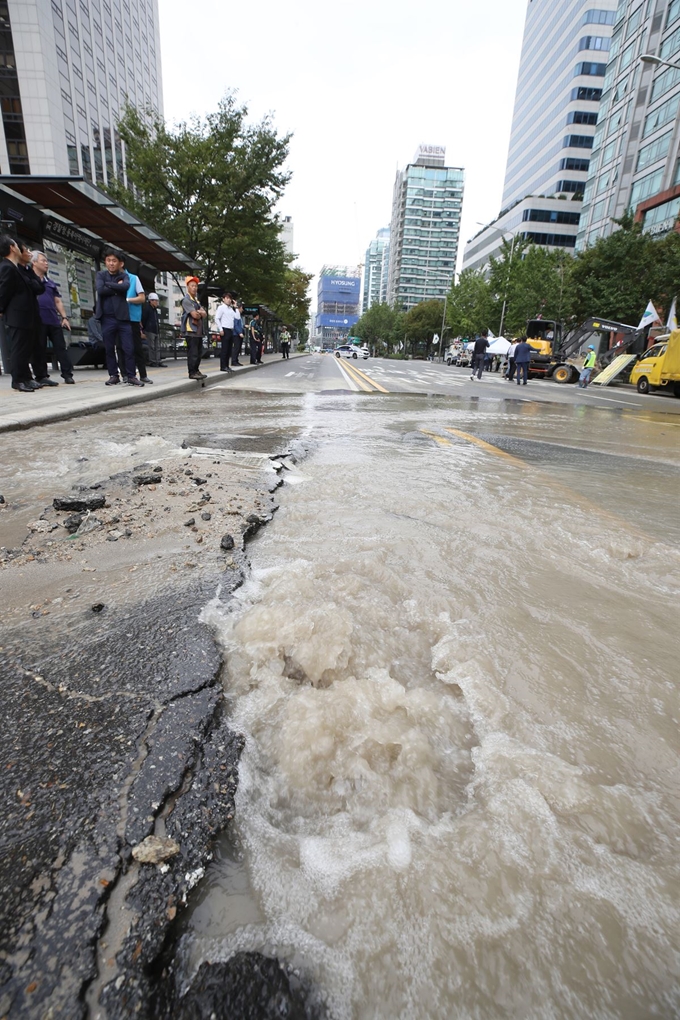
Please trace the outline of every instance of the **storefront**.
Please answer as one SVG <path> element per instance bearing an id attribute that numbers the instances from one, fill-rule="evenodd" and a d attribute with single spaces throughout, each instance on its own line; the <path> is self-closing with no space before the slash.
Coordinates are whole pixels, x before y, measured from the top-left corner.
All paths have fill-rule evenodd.
<path id="1" fill-rule="evenodd" d="M 127 269 L 139 276 L 147 293 L 156 289 L 156 277 L 160 272 L 178 276 L 200 272 L 199 265 L 173 244 L 94 185 L 79 177 L 0 176 L 0 215 L 2 231 L 16 237 L 32 248 L 44 251 L 50 264 L 49 276 L 57 283 L 73 327 L 73 337 L 86 336 L 88 319 L 94 314 L 94 275 L 101 266 L 103 248 L 110 245 L 125 252 Z M 163 319 L 173 314 L 173 309 L 162 309 Z M 7 359 L 3 344 L 3 363 Z"/>

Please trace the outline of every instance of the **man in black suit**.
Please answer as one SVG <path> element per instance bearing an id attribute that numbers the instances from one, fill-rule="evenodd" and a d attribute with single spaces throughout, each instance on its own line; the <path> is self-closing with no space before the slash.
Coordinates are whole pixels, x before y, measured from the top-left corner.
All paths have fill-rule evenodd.
<path id="1" fill-rule="evenodd" d="M 103 252 L 106 269 L 98 271 L 96 277 L 96 299 L 95 316 L 100 322 L 105 349 L 109 376 L 106 386 L 119 384 L 118 364 L 116 357 L 116 341 L 120 340 L 127 377 L 127 382 L 132 385 L 144 385 L 136 376 L 134 348 L 127 297 L 130 286 L 130 277 L 124 269 L 124 259 L 122 253 L 109 247 Z"/>
<path id="2" fill-rule="evenodd" d="M 18 268 L 25 277 L 34 296 L 33 345 L 30 361 L 35 381 L 40 388 L 60 385 L 49 377 L 46 337 L 43 337 L 39 306 L 37 300 L 38 296 L 43 294 L 45 290 L 45 284 L 34 271 L 32 265 L 32 252 L 23 242 L 17 241 L 20 252 Z"/>
<path id="3" fill-rule="evenodd" d="M 19 268 L 21 252 L 13 238 L 3 234 L 0 238 L 0 312 L 4 318 L 4 323 L 10 350 L 10 368 L 12 379 L 12 388 L 23 393 L 32 393 L 41 388 L 40 384 L 33 380 L 29 363 L 34 351 L 35 336 L 36 294 L 28 278 Z"/>

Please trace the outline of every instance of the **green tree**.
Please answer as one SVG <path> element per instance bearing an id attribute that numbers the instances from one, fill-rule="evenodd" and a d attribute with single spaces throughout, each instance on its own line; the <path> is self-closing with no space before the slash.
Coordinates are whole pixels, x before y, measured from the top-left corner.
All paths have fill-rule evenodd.
<path id="1" fill-rule="evenodd" d="M 436 299 L 430 299 L 419 303 L 403 315 L 403 329 L 410 346 L 411 354 L 422 353 L 429 357 L 433 349 L 433 334 L 441 335 L 444 312 L 444 302 Z M 439 353 L 440 346 L 438 345 L 434 353 Z"/>
<path id="2" fill-rule="evenodd" d="M 227 94 L 214 113 L 179 124 L 170 131 L 159 117 L 144 119 L 128 105 L 117 127 L 126 151 L 127 187 L 118 181 L 108 185 L 110 193 L 205 267 L 205 282 L 221 284 L 252 300 L 268 303 L 280 297 L 290 259 L 280 239 L 280 225 L 273 210 L 291 176 L 282 168 L 288 154 L 289 136 L 278 137 L 269 118 L 256 125 L 246 124 L 247 108 L 237 106 L 233 94 Z"/>
<path id="3" fill-rule="evenodd" d="M 634 222 L 631 213 L 616 221 L 619 228 L 608 237 L 598 239 L 594 245 L 577 254 L 571 273 L 569 302 L 571 315 L 578 322 L 594 314 L 635 325 L 638 322 L 649 300 L 653 300 L 659 314 L 665 314 L 678 290 L 680 281 L 680 236 L 674 231 L 658 240 L 643 232 L 641 226 Z"/>
<path id="4" fill-rule="evenodd" d="M 399 313 L 388 305 L 383 303 L 381 304 L 373 304 L 361 317 L 352 330 L 353 335 L 360 337 L 365 343 L 372 345 L 376 353 L 390 355 L 398 345 L 400 338 L 396 330 L 400 319 Z"/>
<path id="5" fill-rule="evenodd" d="M 524 238 L 518 238 L 515 243 L 511 261 L 511 244 L 505 239 L 499 257 L 490 259 L 489 286 L 495 296 L 497 308 L 501 310 L 504 299 L 506 303 L 504 330 L 505 335 L 519 335 L 525 330 L 527 320 L 540 315 L 544 318 L 562 321 L 565 313 L 574 259 L 570 252 L 563 249 L 551 250 L 535 244 Z"/>
<path id="6" fill-rule="evenodd" d="M 308 333 L 308 325 L 310 304 L 309 287 L 313 277 L 297 267 L 286 269 L 281 282 L 279 294 L 271 302 L 272 310 L 282 319 L 285 324 L 291 327 L 306 340 Z"/>
<path id="7" fill-rule="evenodd" d="M 457 281 L 453 282 L 448 298 L 447 309 L 447 322 L 450 327 L 452 337 L 460 336 L 465 337 L 473 336 L 485 328 L 497 331 L 501 314 L 501 308 L 489 282 L 482 270 L 466 269 L 460 275 Z"/>

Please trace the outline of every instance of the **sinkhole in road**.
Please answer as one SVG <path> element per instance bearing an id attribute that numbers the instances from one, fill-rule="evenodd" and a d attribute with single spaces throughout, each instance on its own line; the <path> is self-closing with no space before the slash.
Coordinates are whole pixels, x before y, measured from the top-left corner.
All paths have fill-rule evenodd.
<path id="1" fill-rule="evenodd" d="M 680 586 L 678 533 L 659 525 L 677 490 L 677 456 L 671 445 L 652 461 L 652 426 L 618 421 L 609 413 L 539 407 L 473 409 L 467 405 L 391 397 L 372 401 L 312 394 L 289 403 L 298 438 L 306 436 L 309 455 L 287 474 L 277 517 L 251 547 L 252 577 L 229 603 L 216 598 L 202 611 L 224 651 L 224 683 L 232 726 L 246 735 L 234 828 L 194 899 L 179 945 L 180 979 L 185 985 L 203 960 L 224 960 L 241 950 L 258 950 L 288 960 L 312 978 L 333 1018 L 565 1018 L 673 1015 L 680 1007 L 680 951 L 677 941 L 680 819 L 673 778 L 678 769 L 677 641 L 669 622 Z M 449 428 L 505 438 L 515 457 L 503 457 L 445 431 Z M 260 425 L 268 417 L 266 400 L 253 413 Z"/>

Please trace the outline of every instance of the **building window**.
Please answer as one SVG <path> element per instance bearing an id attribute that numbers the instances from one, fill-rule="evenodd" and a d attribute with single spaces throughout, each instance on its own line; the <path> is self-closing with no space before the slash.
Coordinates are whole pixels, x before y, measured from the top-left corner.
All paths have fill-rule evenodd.
<path id="1" fill-rule="evenodd" d="M 663 168 L 636 182 L 632 187 L 629 207 L 634 210 L 640 202 L 659 191 L 663 178 Z"/>
<path id="2" fill-rule="evenodd" d="M 562 247 L 575 247 L 576 241 L 576 236 L 542 233 L 529 231 L 522 234 L 525 238 L 535 244 L 540 245 Z"/>
<path id="3" fill-rule="evenodd" d="M 660 57 L 663 59 L 668 59 L 676 53 L 680 48 L 680 28 L 677 28 L 663 43 L 660 52 Z"/>
<path id="4" fill-rule="evenodd" d="M 680 0 L 672 0 L 669 6 L 666 27 L 669 27 L 680 15 Z"/>
<path id="5" fill-rule="evenodd" d="M 680 100 L 680 95 L 676 95 L 664 103 L 646 117 L 644 123 L 642 138 L 646 137 L 657 129 L 674 120 L 677 113 Z"/>
<path id="6" fill-rule="evenodd" d="M 556 183 L 555 188 L 555 193 L 565 193 L 582 194 L 584 190 L 585 184 L 583 181 L 561 180 Z"/>
<path id="7" fill-rule="evenodd" d="M 21 101 L 18 78 L 16 71 L 12 33 L 7 2 L 3 2 L 0 6 L 0 67 L 2 71 L 0 82 L 2 89 L 2 117 L 6 140 L 10 174 L 30 174 L 30 169 Z"/>
<path id="8" fill-rule="evenodd" d="M 606 70 L 606 64 L 598 63 L 583 62 L 576 65 L 574 73 L 574 76 L 593 76 L 604 77 Z"/>
<path id="9" fill-rule="evenodd" d="M 597 124 L 598 114 L 581 111 L 571 111 L 567 117 L 567 124 L 584 124 L 594 126 Z"/>
<path id="10" fill-rule="evenodd" d="M 629 15 L 628 21 L 626 27 L 626 38 L 630 37 L 640 24 L 643 16 L 644 8 L 645 4 L 640 4 L 634 12 Z"/>
<path id="11" fill-rule="evenodd" d="M 579 44 L 579 50 L 594 50 L 609 51 L 610 47 L 610 40 L 608 37 L 592 36 L 585 36 L 580 39 Z"/>
<path id="12" fill-rule="evenodd" d="M 566 135 L 563 140 L 563 147 L 580 148 L 587 148 L 591 149 L 593 146 L 593 136 L 571 135 Z"/>
<path id="13" fill-rule="evenodd" d="M 636 171 L 640 171 L 651 165 L 658 160 L 666 156 L 670 147 L 672 132 L 667 133 L 639 150 L 636 168 Z"/>
<path id="14" fill-rule="evenodd" d="M 570 97 L 571 101 L 587 101 L 600 102 L 602 95 L 602 89 L 581 86 L 572 89 Z"/>
<path id="15" fill-rule="evenodd" d="M 555 223 L 567 225 L 578 225 L 580 220 L 580 213 L 565 212 L 554 210 L 525 209 L 523 215 L 523 221 L 538 222 Z"/>
<path id="16" fill-rule="evenodd" d="M 605 10 L 594 9 L 592 10 L 586 11 L 581 24 L 590 24 L 613 25 L 615 20 L 615 12 Z"/>
<path id="17" fill-rule="evenodd" d="M 590 164 L 589 160 L 570 157 L 560 159 L 559 168 L 561 170 L 566 170 L 588 172 Z"/>

